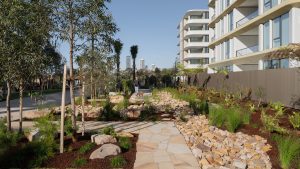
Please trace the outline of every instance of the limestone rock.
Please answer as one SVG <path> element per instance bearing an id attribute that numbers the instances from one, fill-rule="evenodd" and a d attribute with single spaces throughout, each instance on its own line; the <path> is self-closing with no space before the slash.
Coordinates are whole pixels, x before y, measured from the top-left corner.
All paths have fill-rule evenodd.
<path id="1" fill-rule="evenodd" d="M 114 136 L 109 135 L 105 135 L 95 134 L 96 135 L 92 135 L 91 138 L 91 142 L 96 143 L 98 145 L 109 143 L 115 143 L 117 142 L 116 138 L 112 137 Z"/>
<path id="2" fill-rule="evenodd" d="M 126 132 L 123 131 L 116 134 L 118 135 L 116 136 L 120 137 L 124 137 L 133 138 L 134 136 L 134 135 L 128 132 Z"/>
<path id="3" fill-rule="evenodd" d="M 29 141 L 30 142 L 31 142 L 40 138 L 41 137 L 39 129 L 33 129 L 35 130 L 31 130 L 28 134 L 25 134 L 27 138 Z"/>
<path id="4" fill-rule="evenodd" d="M 121 150 L 119 146 L 112 144 L 105 144 L 103 145 L 92 153 L 89 158 L 90 159 L 102 159 L 108 156 L 115 155 L 119 155 L 117 154 L 121 153 Z"/>

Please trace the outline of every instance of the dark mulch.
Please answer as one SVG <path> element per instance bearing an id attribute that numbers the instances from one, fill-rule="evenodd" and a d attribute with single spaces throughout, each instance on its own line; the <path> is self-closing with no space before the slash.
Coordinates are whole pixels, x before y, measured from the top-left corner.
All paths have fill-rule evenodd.
<path id="1" fill-rule="evenodd" d="M 78 138 L 78 142 L 73 143 L 72 144 L 71 139 L 66 140 L 66 147 L 72 147 L 71 151 L 63 153 L 64 154 L 57 154 L 52 158 L 45 162 L 46 163 L 42 166 L 48 168 L 62 168 L 60 169 L 67 168 L 78 168 L 76 165 L 75 167 L 73 163 L 78 157 L 83 158 L 87 160 L 87 163 L 79 168 L 83 168 L 104 169 L 111 169 L 110 163 L 110 159 L 114 157 L 113 156 L 107 157 L 104 159 L 98 159 L 90 160 L 89 157 L 93 151 L 102 146 L 100 145 L 95 147 L 91 150 L 85 154 L 82 155 L 78 153 L 79 148 L 90 141 L 90 137 L 89 135 L 87 136 Z M 136 143 L 138 139 L 138 135 L 134 133 L 134 138 L 131 138 L 132 144 L 133 145 L 131 149 L 127 152 L 123 152 L 118 156 L 122 156 L 126 161 L 127 162 L 125 166 L 122 167 L 125 169 L 131 169 L 134 167 L 134 163 L 136 158 Z"/>

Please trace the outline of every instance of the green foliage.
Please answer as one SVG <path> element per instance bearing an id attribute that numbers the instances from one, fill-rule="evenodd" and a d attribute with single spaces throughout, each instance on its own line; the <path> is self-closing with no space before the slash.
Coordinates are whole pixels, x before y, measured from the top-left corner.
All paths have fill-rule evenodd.
<path id="1" fill-rule="evenodd" d="M 282 133 L 282 134 L 287 132 L 286 129 L 283 128 L 279 126 L 279 120 L 276 116 L 268 115 L 266 114 L 265 110 L 262 110 L 261 115 L 261 120 L 263 124 L 265 129 L 271 132 L 275 132 Z"/>
<path id="2" fill-rule="evenodd" d="M 77 157 L 79 158 L 77 158 L 73 161 L 72 166 L 77 168 L 80 167 L 85 166 L 83 165 L 87 164 L 87 160 L 83 158 Z"/>
<path id="3" fill-rule="evenodd" d="M 126 109 L 129 105 L 129 99 L 126 97 L 123 98 L 125 99 L 121 102 L 117 104 L 117 111 L 120 111 Z"/>
<path id="4" fill-rule="evenodd" d="M 76 97 L 75 100 L 75 105 L 81 105 L 82 103 L 82 97 Z"/>
<path id="5" fill-rule="evenodd" d="M 81 147 L 80 147 L 79 151 L 78 149 L 79 154 L 84 154 L 88 152 L 96 146 L 95 143 L 87 143 Z"/>
<path id="6" fill-rule="evenodd" d="M 155 111 L 156 113 L 155 107 L 151 105 L 146 105 L 143 110 L 142 110 L 140 115 L 139 118 L 140 121 L 149 120 L 154 119 L 151 117 L 155 116 Z"/>
<path id="7" fill-rule="evenodd" d="M 122 82 L 123 90 L 126 96 L 131 95 L 129 94 L 134 93 L 134 84 L 132 80 L 122 80 Z"/>
<path id="8" fill-rule="evenodd" d="M 110 135 L 114 137 L 116 137 L 117 134 L 116 133 L 113 127 L 114 126 L 109 126 L 107 127 L 106 127 L 102 129 L 101 130 L 100 132 L 101 134 Z"/>
<path id="9" fill-rule="evenodd" d="M 207 102 L 206 101 L 202 101 L 196 100 L 194 102 L 193 100 L 190 104 L 190 106 L 193 110 L 195 115 L 204 114 L 208 114 L 209 112 L 209 106 Z"/>
<path id="10" fill-rule="evenodd" d="M 243 120 L 245 119 L 242 119 L 243 117 L 239 110 L 240 109 L 235 108 L 231 108 L 228 112 L 227 117 L 227 121 L 226 126 L 228 131 L 229 130 L 230 132 L 234 132 L 243 124 Z"/>
<path id="11" fill-rule="evenodd" d="M 256 109 L 254 104 L 249 104 L 249 109 L 251 113 L 255 111 Z"/>
<path id="12" fill-rule="evenodd" d="M 119 144 L 120 148 L 126 151 L 128 151 L 131 147 L 132 149 L 132 144 L 130 138 L 126 137 L 120 137 L 119 140 Z"/>
<path id="13" fill-rule="evenodd" d="M 222 107 L 213 107 L 215 108 L 211 108 L 209 112 L 209 121 L 211 125 L 213 125 L 217 127 L 222 127 L 225 122 L 225 115 L 223 114 L 226 114 L 227 110 Z"/>
<path id="14" fill-rule="evenodd" d="M 293 115 L 290 115 L 289 118 L 290 123 L 292 124 L 295 129 L 300 129 L 300 113 L 299 112 L 295 113 L 297 112 L 293 112 Z"/>
<path id="15" fill-rule="evenodd" d="M 282 103 L 278 102 L 273 102 L 275 103 L 271 103 L 270 105 L 272 109 L 276 111 L 276 116 L 280 117 L 281 116 L 283 115 L 284 111 L 284 105 Z"/>
<path id="16" fill-rule="evenodd" d="M 290 136 L 286 137 L 282 136 L 277 136 L 277 134 L 274 138 L 277 143 L 278 148 L 279 152 L 279 158 L 281 165 L 282 168 L 285 169 L 289 169 L 293 164 L 297 164 L 298 160 L 296 159 L 300 157 L 300 140 L 299 138 Z"/>
<path id="17" fill-rule="evenodd" d="M 17 133 L 12 131 L 12 132 L 7 131 L 7 128 L 5 124 L 4 119 L 0 119 L 0 155 L 6 151 L 6 150 L 12 146 L 16 145 L 16 143 L 18 139 L 19 138 Z"/>
<path id="18" fill-rule="evenodd" d="M 116 168 L 122 168 L 125 164 L 126 166 L 126 161 L 123 157 L 119 156 L 115 156 L 117 157 L 113 157 L 111 160 L 111 167 Z"/>
<path id="19" fill-rule="evenodd" d="M 117 112 L 113 110 L 113 105 L 109 102 L 111 101 L 107 100 L 103 108 L 103 112 L 102 113 L 99 117 L 98 119 L 100 120 L 107 121 L 119 120 L 121 118 L 119 112 Z"/>
<path id="20" fill-rule="evenodd" d="M 64 132 L 65 132 L 67 136 L 72 136 L 72 135 L 74 131 L 71 118 L 70 117 L 66 117 L 68 118 L 65 118 L 64 127 Z M 77 131 L 77 128 L 74 130 Z"/>

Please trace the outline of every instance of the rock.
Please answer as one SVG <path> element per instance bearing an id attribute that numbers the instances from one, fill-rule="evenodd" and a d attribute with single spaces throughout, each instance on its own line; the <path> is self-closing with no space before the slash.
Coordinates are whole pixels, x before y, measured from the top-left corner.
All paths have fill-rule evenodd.
<path id="1" fill-rule="evenodd" d="M 194 148 L 193 150 L 192 148 L 192 153 L 193 153 L 195 157 L 202 158 L 202 150 L 198 149 L 199 148 Z"/>
<path id="2" fill-rule="evenodd" d="M 237 160 L 236 159 L 233 163 L 233 166 L 238 168 L 239 169 L 246 169 L 247 168 L 247 164 L 241 161 Z"/>
<path id="3" fill-rule="evenodd" d="M 29 141 L 30 142 L 35 141 L 33 140 L 37 140 L 41 137 L 39 129 L 33 129 L 35 130 L 31 130 L 28 134 L 25 134 L 27 138 Z"/>
<path id="4" fill-rule="evenodd" d="M 102 135 L 96 134 L 91 136 L 91 141 L 92 143 L 96 143 L 98 145 L 109 143 L 115 143 L 117 142 L 116 138 L 112 137 L 114 136 L 106 135 Z"/>
<path id="5" fill-rule="evenodd" d="M 141 110 L 135 109 L 124 109 L 126 110 L 122 110 L 120 113 L 121 117 L 126 117 L 126 118 L 134 120 L 139 118 L 141 113 Z"/>
<path id="6" fill-rule="evenodd" d="M 23 118 L 29 120 L 37 119 L 38 118 L 43 117 L 49 114 L 49 111 L 47 110 L 43 110 L 41 111 L 36 111 L 24 112 Z"/>
<path id="7" fill-rule="evenodd" d="M 117 155 L 122 152 L 121 151 L 121 150 L 119 146 L 112 144 L 105 144 L 103 145 L 92 153 L 89 158 L 90 159 L 102 159 L 108 156 Z"/>
<path id="8" fill-rule="evenodd" d="M 118 135 L 116 136 L 120 137 L 124 137 L 133 138 L 134 136 L 134 135 L 128 132 L 126 132 L 123 131 L 116 134 Z"/>
<path id="9" fill-rule="evenodd" d="M 197 148 L 203 151 L 204 152 L 212 151 L 211 150 L 211 148 L 203 144 L 199 144 L 198 143 Z"/>
<path id="10" fill-rule="evenodd" d="M 112 95 L 114 96 L 109 96 L 110 102 L 113 104 L 118 104 L 124 101 L 124 96 L 120 95 Z"/>

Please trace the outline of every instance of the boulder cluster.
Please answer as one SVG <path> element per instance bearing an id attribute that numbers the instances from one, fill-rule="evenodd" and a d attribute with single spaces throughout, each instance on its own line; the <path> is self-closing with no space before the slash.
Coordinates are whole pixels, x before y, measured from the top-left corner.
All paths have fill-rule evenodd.
<path id="1" fill-rule="evenodd" d="M 257 135 L 251 136 L 244 134 L 240 132 L 236 133 L 231 133 L 227 131 L 222 130 L 210 125 L 208 119 L 204 116 L 192 116 L 187 123 L 178 120 L 176 123 L 177 127 L 183 135 L 188 145 L 199 162 L 200 167 L 204 169 L 214 168 L 223 169 L 229 169 L 233 168 L 242 169 L 271 169 L 272 167 L 269 157 L 266 153 L 272 149 L 265 139 Z"/>

